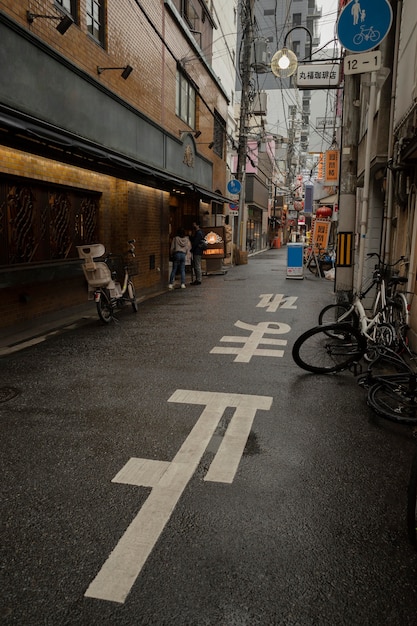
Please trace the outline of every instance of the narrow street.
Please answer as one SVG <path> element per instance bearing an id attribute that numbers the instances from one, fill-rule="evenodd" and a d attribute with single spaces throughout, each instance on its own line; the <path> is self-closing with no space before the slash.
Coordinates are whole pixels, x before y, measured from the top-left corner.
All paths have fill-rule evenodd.
<path id="1" fill-rule="evenodd" d="M 139 626 L 312 626 L 365 625 L 417 626 L 417 554 L 408 543 L 405 518 L 408 473 L 415 444 L 409 430 L 377 419 L 366 405 L 366 395 L 349 372 L 325 377 L 305 373 L 296 366 L 290 354 L 293 341 L 315 323 L 320 309 L 332 301 L 333 283 L 307 274 L 303 280 L 286 279 L 286 248 L 272 249 L 250 258 L 248 264 L 230 268 L 226 274 L 203 277 L 203 285 L 170 291 L 140 303 L 137 315 L 127 308 L 120 312 L 119 322 L 105 326 L 98 319 L 92 302 L 88 318 L 31 346 L 1 357 L 1 600 L 1 624 L 25 626 L 104 625 Z"/>

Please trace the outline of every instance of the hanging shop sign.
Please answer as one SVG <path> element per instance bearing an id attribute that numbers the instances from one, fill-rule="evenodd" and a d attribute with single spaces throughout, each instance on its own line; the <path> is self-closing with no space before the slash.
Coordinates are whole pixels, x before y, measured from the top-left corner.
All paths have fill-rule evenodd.
<path id="1" fill-rule="evenodd" d="M 225 230 L 223 226 L 217 227 L 207 227 L 201 228 L 205 236 L 204 238 L 208 245 L 207 249 L 203 251 L 203 256 L 205 259 L 209 259 L 225 258 Z"/>
<path id="2" fill-rule="evenodd" d="M 330 234 L 331 220 L 322 220 L 316 219 L 313 228 L 313 232 L 312 243 L 317 252 L 328 249 L 327 248 Z"/>
<path id="3" fill-rule="evenodd" d="M 309 64 L 299 64 L 297 68 L 297 78 L 296 80 L 298 89 L 326 89 L 339 87 L 340 81 L 340 63 L 326 63 L 322 64 L 313 63 Z"/>
<path id="4" fill-rule="evenodd" d="M 339 150 L 328 150 L 325 154 L 325 170 L 324 185 L 329 186 L 337 185 L 339 180 Z"/>

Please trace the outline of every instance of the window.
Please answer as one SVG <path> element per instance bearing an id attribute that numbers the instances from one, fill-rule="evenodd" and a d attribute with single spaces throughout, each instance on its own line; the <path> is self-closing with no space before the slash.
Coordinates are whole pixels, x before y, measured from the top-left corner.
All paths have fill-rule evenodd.
<path id="1" fill-rule="evenodd" d="M 226 126 L 224 120 L 217 114 L 215 114 L 214 119 L 213 145 L 213 152 L 217 154 L 221 158 L 223 158 L 224 151 L 225 135 L 225 128 Z"/>
<path id="2" fill-rule="evenodd" d="M 87 30 L 94 39 L 102 45 L 104 45 L 104 0 L 87 0 L 86 8 Z"/>
<path id="3" fill-rule="evenodd" d="M 75 23 L 77 20 L 77 4 L 76 0 L 55 0 L 55 5 L 61 9 L 66 13 L 71 16 Z"/>
<path id="4" fill-rule="evenodd" d="M 184 0 L 184 5 L 183 14 L 191 30 L 193 31 L 197 30 L 199 19 L 198 13 L 192 1 L 193 0 Z"/>
<path id="5" fill-rule="evenodd" d="M 194 87 L 184 74 L 177 70 L 176 89 L 176 113 L 189 127 L 195 128 L 196 91 Z"/>
<path id="6" fill-rule="evenodd" d="M 21 180 L 10 178 L 0 178 L 0 266 L 8 266 L 31 263 L 40 263 L 56 260 L 64 260 L 78 257 L 75 246 L 97 240 L 100 195 L 96 193 L 71 190 L 50 184 L 44 185 L 38 181 L 27 179 Z"/>
<path id="7" fill-rule="evenodd" d="M 293 16 L 293 26 L 297 26 L 301 25 L 302 14 L 300 13 L 294 13 Z"/>

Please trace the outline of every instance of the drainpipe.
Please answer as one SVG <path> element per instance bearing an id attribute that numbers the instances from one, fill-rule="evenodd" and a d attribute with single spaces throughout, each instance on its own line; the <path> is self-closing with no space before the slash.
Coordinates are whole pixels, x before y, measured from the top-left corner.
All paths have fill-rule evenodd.
<path id="1" fill-rule="evenodd" d="M 398 68 L 398 60 L 399 44 L 402 9 L 402 0 L 398 0 L 397 4 L 396 21 L 396 26 L 392 74 L 391 98 L 390 107 L 389 134 L 388 141 L 388 163 L 393 161 L 393 143 L 394 121 L 396 95 L 396 87 Z M 383 233 L 383 257 L 385 262 L 389 264 L 391 257 L 391 233 L 393 208 L 394 192 L 393 175 L 392 170 L 388 167 L 387 174 L 387 186 Z"/>
<path id="2" fill-rule="evenodd" d="M 365 246 L 367 230 L 370 185 L 371 155 L 376 95 L 376 70 L 370 73 L 371 78 L 369 103 L 367 125 L 367 129 L 364 178 L 363 197 L 361 210 L 360 233 L 360 242 L 358 268 L 356 290 L 358 294 L 362 288 L 364 263 L 365 257 Z"/>

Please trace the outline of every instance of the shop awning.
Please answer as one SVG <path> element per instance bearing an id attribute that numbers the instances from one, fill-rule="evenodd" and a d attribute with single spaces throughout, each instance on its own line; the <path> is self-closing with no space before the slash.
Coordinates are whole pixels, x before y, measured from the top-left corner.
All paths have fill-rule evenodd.
<path id="1" fill-rule="evenodd" d="M 169 191 L 174 187 L 199 194 L 201 198 L 207 201 L 214 201 L 222 204 L 231 200 L 218 193 L 159 169 L 140 162 L 126 155 L 121 155 L 112 151 L 104 146 L 98 145 L 72 133 L 39 121 L 32 117 L 0 105 L 0 127 L 8 131 L 11 136 L 8 145 L 16 146 L 20 149 L 25 149 L 29 152 L 35 152 L 44 156 L 49 156 L 48 149 L 52 148 L 56 155 L 56 148 L 60 148 L 60 157 L 63 161 L 96 170 L 128 180 L 163 189 Z"/>
<path id="2" fill-rule="evenodd" d="M 232 200 L 223 196 L 222 195 L 204 188 L 197 185 L 193 185 L 195 190 L 202 198 L 206 200 L 213 201 L 223 204 L 232 202 Z"/>
<path id="3" fill-rule="evenodd" d="M 333 195 L 328 196 L 319 200 L 318 202 L 320 205 L 327 206 L 336 204 L 338 202 L 338 198 L 337 194 L 333 194 Z"/>

